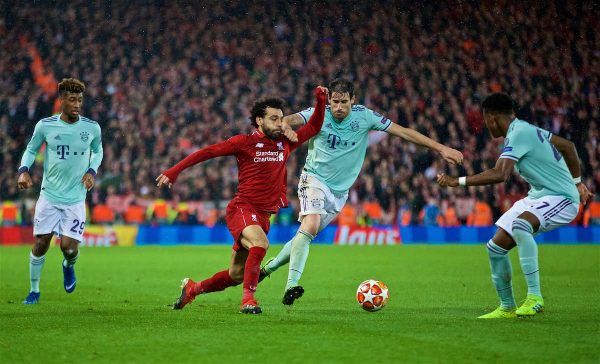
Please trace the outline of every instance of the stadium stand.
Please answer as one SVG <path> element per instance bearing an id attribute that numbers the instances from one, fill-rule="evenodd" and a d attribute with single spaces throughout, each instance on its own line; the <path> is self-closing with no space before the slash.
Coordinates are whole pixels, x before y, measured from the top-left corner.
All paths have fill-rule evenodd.
<path id="1" fill-rule="evenodd" d="M 91 211 L 106 207 L 112 213 L 98 221 L 203 223 L 210 226 L 223 220 L 223 202 L 230 199 L 236 186 L 236 161 L 229 157 L 196 166 L 182 176 L 173 190 L 164 192 L 154 187 L 154 177 L 191 151 L 252 128 L 247 118 L 251 102 L 264 95 L 279 95 L 289 103 L 288 114 L 311 105 L 311 87 L 339 76 L 351 77 L 356 85 L 359 102 L 385 114 L 394 121 L 413 128 L 443 143 L 465 152 L 465 165 L 447 168 L 438 156 L 394 138 L 375 137 L 360 176 L 349 195 L 354 209 L 367 211 L 368 220 L 383 223 L 419 224 L 420 214 L 429 202 L 435 204 L 440 215 L 427 223 L 451 226 L 459 224 L 488 224 L 527 192 L 525 182 L 514 177 L 507 186 L 446 190 L 433 183 L 438 172 L 445 171 L 455 175 L 477 172 L 494 165 L 502 142 L 489 140 L 478 104 L 485 95 L 495 91 L 509 92 L 520 104 L 519 116 L 575 142 L 582 161 L 584 181 L 598 195 L 600 183 L 600 151 L 598 125 L 600 118 L 600 38 L 596 30 L 597 20 L 587 2 L 510 2 L 456 3 L 390 2 L 375 0 L 367 2 L 341 2 L 353 10 L 341 21 L 331 2 L 214 3 L 206 7 L 163 2 L 145 2 L 143 6 L 120 1 L 98 3 L 82 1 L 35 2 L 22 7 L 7 1 L 0 6 L 0 163 L 0 196 L 5 212 L 15 200 L 24 224 L 31 224 L 37 190 L 19 194 L 16 187 L 16 168 L 36 121 L 56 110 L 56 80 L 76 76 L 88 84 L 83 114 L 101 123 L 105 154 L 96 185 L 88 200 Z M 296 207 L 294 192 L 306 152 L 303 148 L 290 158 L 288 167 L 289 197 Z M 585 223 L 599 222 L 597 201 L 585 213 Z M 40 156 L 32 175 L 35 187 L 39 189 L 42 170 Z M 154 22 L 157 13 L 169 13 L 169 17 Z M 355 215 L 349 209 L 341 218 Z M 475 202 L 478 192 L 485 199 Z"/>

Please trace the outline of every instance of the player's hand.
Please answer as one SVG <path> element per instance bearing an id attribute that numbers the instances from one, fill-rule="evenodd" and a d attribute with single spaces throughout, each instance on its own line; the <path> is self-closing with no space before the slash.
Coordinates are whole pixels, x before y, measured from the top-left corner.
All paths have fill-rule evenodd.
<path id="1" fill-rule="evenodd" d="M 169 188 L 173 187 L 172 186 L 172 183 L 168 177 L 162 174 L 160 174 L 156 179 L 157 183 L 157 187 L 162 188 L 160 187 L 166 186 Z"/>
<path id="2" fill-rule="evenodd" d="M 32 180 L 30 175 L 28 172 L 24 172 L 19 175 L 18 180 L 18 188 L 22 190 L 26 190 L 32 186 Z"/>
<path id="3" fill-rule="evenodd" d="M 463 160 L 463 156 L 461 152 L 457 150 L 447 147 L 444 146 L 442 150 L 439 152 L 442 157 L 449 163 L 453 165 L 458 165 L 462 164 Z"/>
<path id="4" fill-rule="evenodd" d="M 329 92 L 327 88 L 322 86 L 317 86 L 315 89 L 315 95 L 317 99 L 317 101 L 322 102 L 326 102 Z"/>
<path id="5" fill-rule="evenodd" d="M 283 124 L 282 122 L 282 127 L 283 135 L 289 140 L 294 143 L 296 143 L 298 140 L 297 134 L 285 121 Z"/>
<path id="6" fill-rule="evenodd" d="M 95 183 L 95 179 L 93 175 L 89 173 L 85 173 L 82 178 L 81 181 L 84 185 L 84 186 L 88 191 L 92 189 L 94 187 Z"/>
<path id="7" fill-rule="evenodd" d="M 458 179 L 455 177 L 449 176 L 443 173 L 437 175 L 437 182 L 440 186 L 445 187 L 455 187 L 459 186 Z"/>
<path id="8" fill-rule="evenodd" d="M 580 202 L 584 205 L 586 205 L 594 195 L 588 190 L 587 186 L 583 183 L 578 183 L 576 186 L 580 196 Z"/>

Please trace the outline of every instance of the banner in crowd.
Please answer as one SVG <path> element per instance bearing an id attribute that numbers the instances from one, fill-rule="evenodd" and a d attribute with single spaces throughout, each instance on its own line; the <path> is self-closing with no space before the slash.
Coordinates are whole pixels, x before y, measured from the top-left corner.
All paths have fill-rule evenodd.
<path id="1" fill-rule="evenodd" d="M 110 226 L 93 225 L 86 227 L 83 237 L 82 246 L 108 247 L 113 246 L 134 246 L 138 231 L 138 227 L 135 225 L 118 225 Z"/>
<path id="2" fill-rule="evenodd" d="M 397 226 L 371 227 L 362 227 L 338 226 L 335 235 L 334 244 L 339 245 L 392 245 L 401 243 L 400 235 L 400 231 Z"/>
<path id="3" fill-rule="evenodd" d="M 95 246 L 99 247 L 122 246 L 134 246 L 138 233 L 138 226 L 134 225 L 116 225 L 112 226 L 90 225 L 85 228 L 83 237 L 82 246 Z M 29 226 L 4 226 L 0 228 L 0 245 L 29 245 L 35 243 L 35 238 L 33 235 L 33 227 Z M 57 239 L 53 238 L 53 244 L 57 244 Z"/>
<path id="4" fill-rule="evenodd" d="M 330 225 L 319 233 L 312 244 L 363 245 L 427 244 L 446 244 L 450 243 L 467 244 L 481 244 L 488 241 L 496 231 L 495 227 L 476 228 L 472 227 L 456 227 L 448 228 L 419 226 L 401 227 L 394 226 L 354 227 Z M 91 225 L 85 229 L 82 245 L 97 247 L 146 245 L 178 245 L 182 244 L 195 245 L 232 245 L 232 238 L 226 226 L 220 225 L 212 227 L 188 225 L 161 225 L 157 226 L 143 225 L 115 225 L 111 226 Z M 596 225 L 588 228 L 567 226 L 536 236 L 536 242 L 541 243 L 568 244 L 600 244 L 600 226 Z M 1 226 L 0 231 L 0 245 L 11 245 L 32 244 L 34 240 L 32 227 L 14 226 Z M 273 225 L 268 235 L 271 244 L 280 244 L 289 241 L 297 233 L 298 225 Z"/>

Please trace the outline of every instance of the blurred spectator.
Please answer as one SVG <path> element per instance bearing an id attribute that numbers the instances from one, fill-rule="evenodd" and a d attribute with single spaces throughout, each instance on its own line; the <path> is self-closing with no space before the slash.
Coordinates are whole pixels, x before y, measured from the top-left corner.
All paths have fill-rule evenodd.
<path id="1" fill-rule="evenodd" d="M 163 224 L 168 222 L 173 210 L 170 207 L 167 201 L 163 199 L 156 199 L 150 203 L 146 210 L 146 220 L 153 223 L 159 224 Z"/>
<path id="2" fill-rule="evenodd" d="M 493 220 L 492 211 L 490 205 L 486 202 L 484 197 L 482 193 L 478 192 L 477 197 L 475 204 L 474 209 L 469 215 L 467 219 L 467 225 L 470 226 L 480 227 L 493 225 Z"/>
<path id="3" fill-rule="evenodd" d="M 342 209 L 337 218 L 337 224 L 341 226 L 357 226 L 359 217 L 358 214 L 358 210 L 352 202 L 348 201 Z"/>
<path id="4" fill-rule="evenodd" d="M 411 211 L 412 209 L 405 198 L 401 198 L 400 202 L 400 206 L 398 210 L 396 223 L 400 226 L 407 226 L 411 225 L 412 219 L 412 213 Z"/>
<path id="5" fill-rule="evenodd" d="M 133 203 L 127 207 L 124 214 L 124 222 L 128 224 L 143 224 L 145 221 L 145 208 L 134 203 Z"/>
<path id="6" fill-rule="evenodd" d="M 115 219 L 115 215 L 113 210 L 108 206 L 104 204 L 97 204 L 92 210 L 92 223 L 97 224 L 110 224 L 114 223 Z"/>
<path id="7" fill-rule="evenodd" d="M 427 203 L 423 209 L 423 215 L 422 224 L 426 226 L 438 226 L 438 220 L 440 216 L 440 209 L 435 199 L 433 198 L 429 198 Z"/>
<path id="8" fill-rule="evenodd" d="M 592 225 L 600 225 L 600 197 L 596 194 L 593 201 L 589 203 L 589 204 L 584 213 L 583 221 L 583 225 L 587 227 L 587 226 Z"/>
<path id="9" fill-rule="evenodd" d="M 362 205 L 363 210 L 368 217 L 372 225 L 377 225 L 381 223 L 383 219 L 383 210 L 379 201 L 371 197 L 365 200 Z"/>
<path id="10" fill-rule="evenodd" d="M 0 225 L 7 226 L 19 225 L 22 221 L 22 218 L 19 206 L 12 201 L 4 201 L 1 206 L 0 211 Z"/>

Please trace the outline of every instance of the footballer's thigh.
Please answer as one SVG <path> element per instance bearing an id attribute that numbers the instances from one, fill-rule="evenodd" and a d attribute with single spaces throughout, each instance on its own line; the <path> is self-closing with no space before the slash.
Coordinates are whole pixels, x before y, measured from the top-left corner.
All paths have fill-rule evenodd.
<path id="1" fill-rule="evenodd" d="M 61 213 L 59 205 L 54 204 L 50 202 L 41 194 L 35 206 L 34 219 L 34 225 L 33 232 L 34 236 L 43 236 L 50 235 L 50 238 L 54 232 L 60 233 L 59 225 L 61 218 Z"/>
<path id="2" fill-rule="evenodd" d="M 80 203 L 69 205 L 61 205 L 60 213 L 59 234 L 63 237 L 68 237 L 79 242 L 83 241 L 83 234 L 86 221 L 85 202 L 81 201 Z"/>
<path id="3" fill-rule="evenodd" d="M 269 244 L 267 236 L 263 228 L 259 225 L 249 225 L 243 229 L 240 238 L 240 243 L 245 249 L 249 250 L 253 247 L 261 247 L 265 249 L 268 249 Z"/>
<path id="4" fill-rule="evenodd" d="M 549 231 L 561 226 L 571 223 L 576 217 L 578 213 L 579 205 L 562 196 L 545 196 L 535 200 L 525 198 L 528 207 L 527 212 L 534 216 L 539 222 L 538 227 L 532 224 L 535 231 L 540 233 Z M 525 215 L 523 218 L 529 221 Z"/>
<path id="5" fill-rule="evenodd" d="M 300 203 L 300 212 L 298 220 L 301 224 L 301 229 L 313 235 L 323 230 L 337 215 L 341 210 L 347 198 L 347 193 L 340 196 L 335 196 L 327 186 L 313 176 L 303 173 L 301 176 L 298 189 L 298 196 Z"/>
<path id="6" fill-rule="evenodd" d="M 41 256 L 45 255 L 49 248 L 51 240 L 54 235 L 54 233 L 51 233 L 47 234 L 35 235 L 35 242 L 33 247 L 32 250 L 33 255 L 37 257 L 41 257 Z"/>
<path id="7" fill-rule="evenodd" d="M 32 249 L 33 255 L 39 257 L 45 255 L 49 248 L 51 240 L 55 232 L 59 232 L 60 212 L 57 205 L 50 203 L 44 196 L 40 195 L 35 207 L 34 218 L 34 225 L 33 234 L 35 237 L 35 243 Z"/>
<path id="8" fill-rule="evenodd" d="M 561 196 L 546 196 L 535 200 L 527 198 L 518 201 L 506 212 L 500 217 L 496 223 L 497 226 L 502 229 L 512 237 L 512 224 L 518 218 L 528 221 L 532 226 L 534 234 L 548 231 L 560 226 L 568 224 L 576 217 L 579 205 L 571 203 L 568 199 Z"/>
<path id="9" fill-rule="evenodd" d="M 298 221 L 302 222 L 305 216 L 312 215 L 322 215 L 326 214 L 325 206 L 326 200 L 326 188 L 316 177 L 303 173 L 300 178 L 300 181 L 298 187 L 298 196 L 300 204 L 300 212 Z"/>

